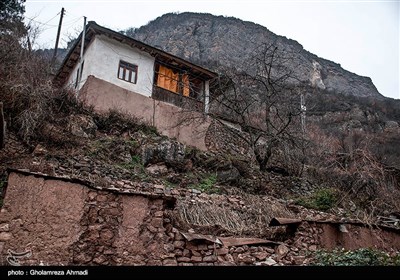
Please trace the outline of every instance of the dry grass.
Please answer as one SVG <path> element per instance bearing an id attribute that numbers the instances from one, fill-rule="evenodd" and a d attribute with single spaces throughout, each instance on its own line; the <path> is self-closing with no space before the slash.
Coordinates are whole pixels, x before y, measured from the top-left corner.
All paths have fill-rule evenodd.
<path id="1" fill-rule="evenodd" d="M 282 203 L 268 198 L 249 194 L 242 194 L 241 201 L 245 202 L 240 206 L 236 203 L 229 203 L 225 196 L 220 196 L 216 199 L 204 200 L 206 201 L 185 199 L 178 201 L 175 214 L 175 219 L 185 223 L 187 227 L 192 227 L 209 229 L 216 228 L 220 231 L 239 236 L 244 236 L 249 235 L 269 238 L 274 235 L 275 231 L 267 225 L 273 217 L 295 217 Z M 207 233 L 215 234 L 215 232 L 202 232 Z"/>

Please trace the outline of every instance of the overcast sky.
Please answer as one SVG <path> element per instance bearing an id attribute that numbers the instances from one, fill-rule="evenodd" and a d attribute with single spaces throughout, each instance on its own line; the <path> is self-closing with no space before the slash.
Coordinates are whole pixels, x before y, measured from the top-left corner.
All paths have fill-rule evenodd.
<path id="1" fill-rule="evenodd" d="M 41 33 L 36 41 L 37 47 L 46 48 L 54 48 L 59 16 L 62 6 L 66 10 L 63 22 L 60 43 L 60 47 L 65 47 L 69 38 L 74 37 L 82 30 L 84 15 L 88 21 L 94 20 L 99 24 L 117 31 L 126 29 L 130 27 L 139 27 L 168 12 L 204 12 L 216 15 L 231 16 L 247 21 L 251 21 L 266 27 L 271 31 L 297 41 L 307 50 L 321 57 L 337 62 L 345 69 L 363 76 L 370 77 L 380 93 L 389 97 L 400 99 L 400 88 L 399 84 L 400 76 L 400 0 L 361 1 L 321 0 L 297 1 L 249 0 L 108 0 L 27 0 L 25 5 L 26 9 L 25 16 L 40 23 Z"/>

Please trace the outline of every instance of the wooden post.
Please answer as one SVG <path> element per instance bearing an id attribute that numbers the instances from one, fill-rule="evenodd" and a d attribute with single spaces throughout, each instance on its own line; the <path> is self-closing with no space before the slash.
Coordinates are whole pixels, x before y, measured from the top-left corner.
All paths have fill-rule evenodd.
<path id="1" fill-rule="evenodd" d="M 79 90 L 81 86 L 80 85 L 82 75 L 83 67 L 83 59 L 85 39 L 86 29 L 86 16 L 84 16 L 84 21 L 82 35 L 80 53 L 79 62 L 77 80 L 77 91 L 76 93 L 78 97 Z"/>
<path id="2" fill-rule="evenodd" d="M 5 145 L 5 129 L 6 127 L 4 119 L 3 108 L 3 104 L 4 103 L 0 102 L 0 149 L 3 149 Z"/>
<path id="3" fill-rule="evenodd" d="M 204 112 L 207 116 L 209 112 L 210 95 L 209 88 L 209 80 L 207 80 L 206 82 L 205 80 L 204 87 Z"/>
<path id="4" fill-rule="evenodd" d="M 55 45 L 54 51 L 51 63 L 53 66 L 53 64 L 55 61 L 58 49 L 58 46 L 60 35 L 62 23 L 64 12 L 65 11 L 63 7 L 61 10 L 60 19 L 58 27 L 57 35 Z"/>

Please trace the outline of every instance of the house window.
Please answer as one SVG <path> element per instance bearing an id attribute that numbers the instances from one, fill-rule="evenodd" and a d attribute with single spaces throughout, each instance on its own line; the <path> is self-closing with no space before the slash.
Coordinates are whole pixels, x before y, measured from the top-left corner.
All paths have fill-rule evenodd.
<path id="1" fill-rule="evenodd" d="M 175 72 L 171 69 L 161 65 L 159 67 L 157 83 L 158 86 L 168 90 L 175 93 L 178 93 L 178 91 L 179 73 Z"/>
<path id="2" fill-rule="evenodd" d="M 190 88 L 189 77 L 188 75 L 183 73 L 179 73 L 167 67 L 160 65 L 158 69 L 157 86 L 178 94 L 181 94 L 187 97 L 189 96 L 190 92 Z"/>
<path id="3" fill-rule="evenodd" d="M 134 65 L 124 61 L 120 61 L 118 71 L 118 78 L 125 81 L 136 84 L 137 80 L 137 76 L 138 66 L 136 65 Z"/>

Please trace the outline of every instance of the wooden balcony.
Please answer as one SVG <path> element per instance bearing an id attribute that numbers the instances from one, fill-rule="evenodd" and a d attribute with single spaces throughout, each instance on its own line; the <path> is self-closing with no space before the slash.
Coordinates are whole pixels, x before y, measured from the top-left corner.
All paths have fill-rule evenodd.
<path id="1" fill-rule="evenodd" d="M 155 85 L 153 87 L 152 97 L 153 99 L 169 103 L 182 108 L 187 109 L 203 112 L 204 108 L 204 106 L 203 102 L 191 97 L 187 97 L 180 94 L 175 93 Z"/>

